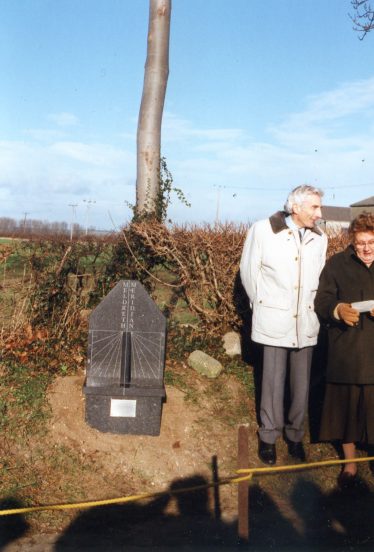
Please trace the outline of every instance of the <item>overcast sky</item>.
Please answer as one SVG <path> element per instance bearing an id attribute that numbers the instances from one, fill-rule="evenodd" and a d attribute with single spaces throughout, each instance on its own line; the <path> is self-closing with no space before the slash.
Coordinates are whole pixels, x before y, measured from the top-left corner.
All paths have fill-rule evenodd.
<path id="1" fill-rule="evenodd" d="M 374 195 L 374 31 L 361 42 L 353 29 L 351 0 L 172 0 L 170 67 L 162 130 L 162 150 L 177 187 L 181 188 L 192 205 L 189 209 L 175 199 L 169 213 L 174 222 L 250 221 L 267 216 L 283 206 L 289 189 L 308 182 L 325 190 L 324 204 L 344 206 Z M 128 220 L 131 214 L 126 202 L 135 203 L 136 157 L 136 127 L 142 91 L 146 53 L 149 1 L 143 0 L 0 0 L 0 216 L 70 222 L 76 205 L 76 222 L 107 230 Z"/>

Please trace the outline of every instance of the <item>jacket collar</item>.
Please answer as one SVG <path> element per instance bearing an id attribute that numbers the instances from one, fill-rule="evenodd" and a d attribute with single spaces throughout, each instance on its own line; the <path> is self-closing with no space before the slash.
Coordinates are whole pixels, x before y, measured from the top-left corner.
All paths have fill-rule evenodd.
<path id="1" fill-rule="evenodd" d="M 358 257 L 352 244 L 351 244 L 344 250 L 344 254 L 347 260 L 353 259 L 353 260 L 361 265 L 369 271 L 374 270 L 374 264 L 373 262 L 369 268 L 359 257 Z"/>
<path id="2" fill-rule="evenodd" d="M 286 229 L 288 229 L 286 222 L 285 218 L 286 220 L 287 213 L 283 211 L 278 211 L 269 218 L 270 224 L 273 231 L 276 234 Z M 322 231 L 317 227 L 312 227 L 314 228 L 309 229 L 319 235 L 322 235 Z"/>

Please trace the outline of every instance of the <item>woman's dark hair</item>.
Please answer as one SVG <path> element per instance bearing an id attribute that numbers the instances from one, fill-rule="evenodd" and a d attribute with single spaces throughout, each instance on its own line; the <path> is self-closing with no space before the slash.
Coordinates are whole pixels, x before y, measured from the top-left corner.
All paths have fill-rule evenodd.
<path id="1" fill-rule="evenodd" d="M 353 238 L 354 234 L 358 232 L 374 232 L 374 214 L 367 212 L 363 212 L 353 219 L 350 224 L 348 232 L 350 237 Z"/>

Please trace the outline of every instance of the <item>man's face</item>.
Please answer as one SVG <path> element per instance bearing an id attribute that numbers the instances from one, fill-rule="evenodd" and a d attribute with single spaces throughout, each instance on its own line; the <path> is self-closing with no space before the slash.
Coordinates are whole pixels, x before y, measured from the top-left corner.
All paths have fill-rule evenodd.
<path id="1" fill-rule="evenodd" d="M 307 197 L 307 198 L 301 205 L 297 204 L 293 204 L 293 210 L 292 217 L 295 223 L 300 227 L 313 228 L 318 220 L 322 217 L 321 208 L 321 200 L 318 194 L 314 194 Z"/>

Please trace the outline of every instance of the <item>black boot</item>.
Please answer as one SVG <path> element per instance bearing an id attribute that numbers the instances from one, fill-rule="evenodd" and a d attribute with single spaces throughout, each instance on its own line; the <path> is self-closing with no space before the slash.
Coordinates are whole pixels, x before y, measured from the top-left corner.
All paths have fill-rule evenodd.
<path id="1" fill-rule="evenodd" d="M 295 442 L 288 440 L 287 444 L 288 448 L 288 452 L 291 457 L 295 460 L 299 462 L 305 462 L 306 460 L 306 456 L 303 444 L 302 442 Z"/>
<path id="2" fill-rule="evenodd" d="M 262 462 L 269 465 L 274 465 L 276 462 L 276 449 L 275 444 L 266 443 L 259 438 L 259 450 L 258 455 Z"/>

